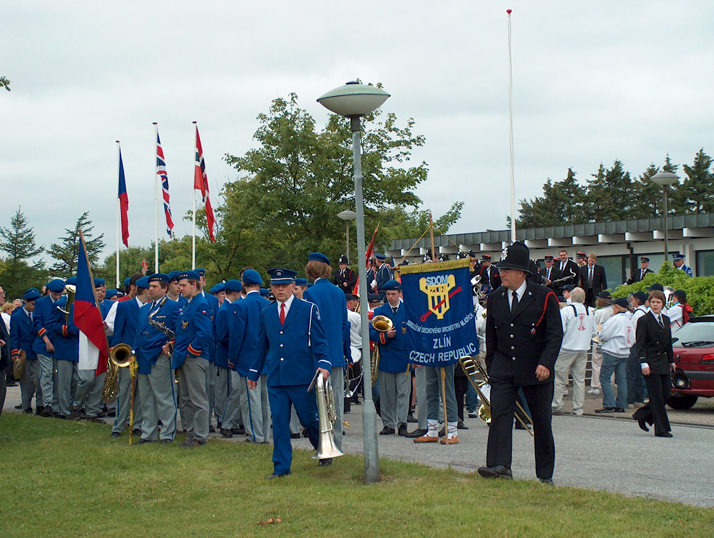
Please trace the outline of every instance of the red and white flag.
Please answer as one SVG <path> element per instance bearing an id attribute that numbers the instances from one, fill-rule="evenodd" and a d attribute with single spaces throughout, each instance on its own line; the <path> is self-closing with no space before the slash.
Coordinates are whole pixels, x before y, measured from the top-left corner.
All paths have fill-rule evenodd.
<path id="1" fill-rule="evenodd" d="M 201 191 L 203 204 L 204 203 L 210 241 L 215 242 L 215 220 L 210 200 L 209 191 L 209 187 L 205 167 L 204 157 L 198 129 L 196 126 L 195 172 L 194 183 L 194 189 Z"/>

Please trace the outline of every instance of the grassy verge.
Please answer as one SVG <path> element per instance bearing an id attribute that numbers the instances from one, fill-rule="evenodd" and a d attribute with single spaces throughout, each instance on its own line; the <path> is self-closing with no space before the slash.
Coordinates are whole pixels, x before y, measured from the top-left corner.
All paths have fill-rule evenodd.
<path id="1" fill-rule="evenodd" d="M 265 482 L 264 477 L 272 472 L 272 447 L 212 440 L 207 446 L 187 452 L 179 447 L 182 437 L 169 446 L 154 444 L 129 447 L 126 435 L 117 441 L 109 440 L 109 427 L 90 423 L 54 420 L 6 413 L 0 421 L 0 435 L 10 436 L 0 441 L 0 537 L 73 537 L 77 536 L 130 537 L 308 536 L 312 537 L 459 536 L 646 537 L 710 537 L 714 526 L 714 511 L 648 499 L 633 499 L 605 493 L 571 488 L 547 488 L 529 481 L 501 482 L 389 460 L 381 460 L 382 483 L 365 487 L 362 482 L 363 462 L 359 457 L 344 456 L 328 468 L 318 468 L 310 453 L 295 451 L 292 476 Z M 272 518 L 280 518 L 280 523 L 258 525 Z"/>

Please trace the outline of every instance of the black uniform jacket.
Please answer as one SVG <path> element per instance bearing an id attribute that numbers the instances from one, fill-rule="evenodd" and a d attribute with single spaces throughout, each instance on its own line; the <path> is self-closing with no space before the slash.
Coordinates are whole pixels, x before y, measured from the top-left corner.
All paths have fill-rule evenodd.
<path id="1" fill-rule="evenodd" d="M 592 286 L 593 294 L 596 297 L 607 288 L 607 282 L 604 267 L 596 264 L 593 267 L 593 282 Z M 586 291 L 588 290 L 589 266 L 586 265 L 580 268 L 580 287 Z"/>
<path id="2" fill-rule="evenodd" d="M 512 378 L 515 385 L 528 385 L 552 382 L 555 363 L 560 349 L 563 333 L 559 306 L 556 296 L 549 288 L 527 281 L 526 289 L 514 312 L 510 311 L 507 288 L 502 286 L 488 296 L 487 309 L 486 340 L 487 351 L 485 360 L 489 376 L 504 379 Z M 539 383 L 534 372 L 539 364 L 549 369 L 552 374 L 544 381 Z"/>
<path id="3" fill-rule="evenodd" d="M 664 329 L 660 326 L 652 312 L 649 312 L 637 320 L 636 337 L 637 352 L 640 363 L 647 363 L 652 374 L 665 375 L 669 373 L 669 364 L 674 362 L 670 321 L 666 315 L 661 315 L 664 323 Z"/>
<path id="4" fill-rule="evenodd" d="M 572 260 L 567 260 L 567 261 L 561 275 L 563 277 L 570 275 L 572 277 L 568 280 L 565 280 L 558 283 L 559 288 L 565 285 L 577 285 L 579 278 L 579 267 L 577 263 Z M 554 261 L 554 267 L 560 271 L 560 267 L 561 263 L 559 259 Z"/>

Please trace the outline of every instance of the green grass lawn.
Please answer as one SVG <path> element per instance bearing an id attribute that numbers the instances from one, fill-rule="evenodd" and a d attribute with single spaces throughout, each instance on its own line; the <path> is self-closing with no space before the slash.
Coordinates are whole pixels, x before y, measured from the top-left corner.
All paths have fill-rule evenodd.
<path id="1" fill-rule="evenodd" d="M 157 444 L 128 446 L 128 436 L 110 441 L 109 426 L 4 413 L 0 423 L 0 435 L 10 436 L 0 441 L 1 468 L 0 495 L 0 537 L 147 537 L 298 536 L 321 537 L 460 536 L 649 537 L 711 537 L 714 533 L 714 511 L 648 499 L 637 499 L 573 488 L 548 488 L 531 481 L 488 481 L 476 476 L 387 460 L 381 460 L 382 482 L 368 487 L 362 483 L 363 459 L 350 456 L 339 458 L 331 467 L 319 468 L 309 452 L 295 451 L 291 476 L 267 482 L 263 478 L 272 472 L 272 446 L 211 440 L 207 446 L 189 451 L 179 448 L 183 435 L 168 447 Z M 257 523 L 280 517 L 281 523 L 264 525 Z"/>

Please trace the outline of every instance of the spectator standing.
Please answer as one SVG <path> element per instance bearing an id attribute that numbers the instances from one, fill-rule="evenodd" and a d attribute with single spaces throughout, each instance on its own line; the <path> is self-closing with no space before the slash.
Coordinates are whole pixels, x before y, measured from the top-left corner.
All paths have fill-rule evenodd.
<path id="1" fill-rule="evenodd" d="M 635 331 L 631 321 L 631 317 L 628 307 L 627 298 L 617 298 L 612 305 L 614 315 L 607 320 L 599 333 L 604 357 L 600 374 L 600 379 L 603 395 L 603 407 L 594 412 L 599 413 L 624 413 L 627 403 L 627 393 L 626 370 L 630 349 L 635 344 Z M 618 391 L 616 401 L 610 381 L 614 371 Z"/>

